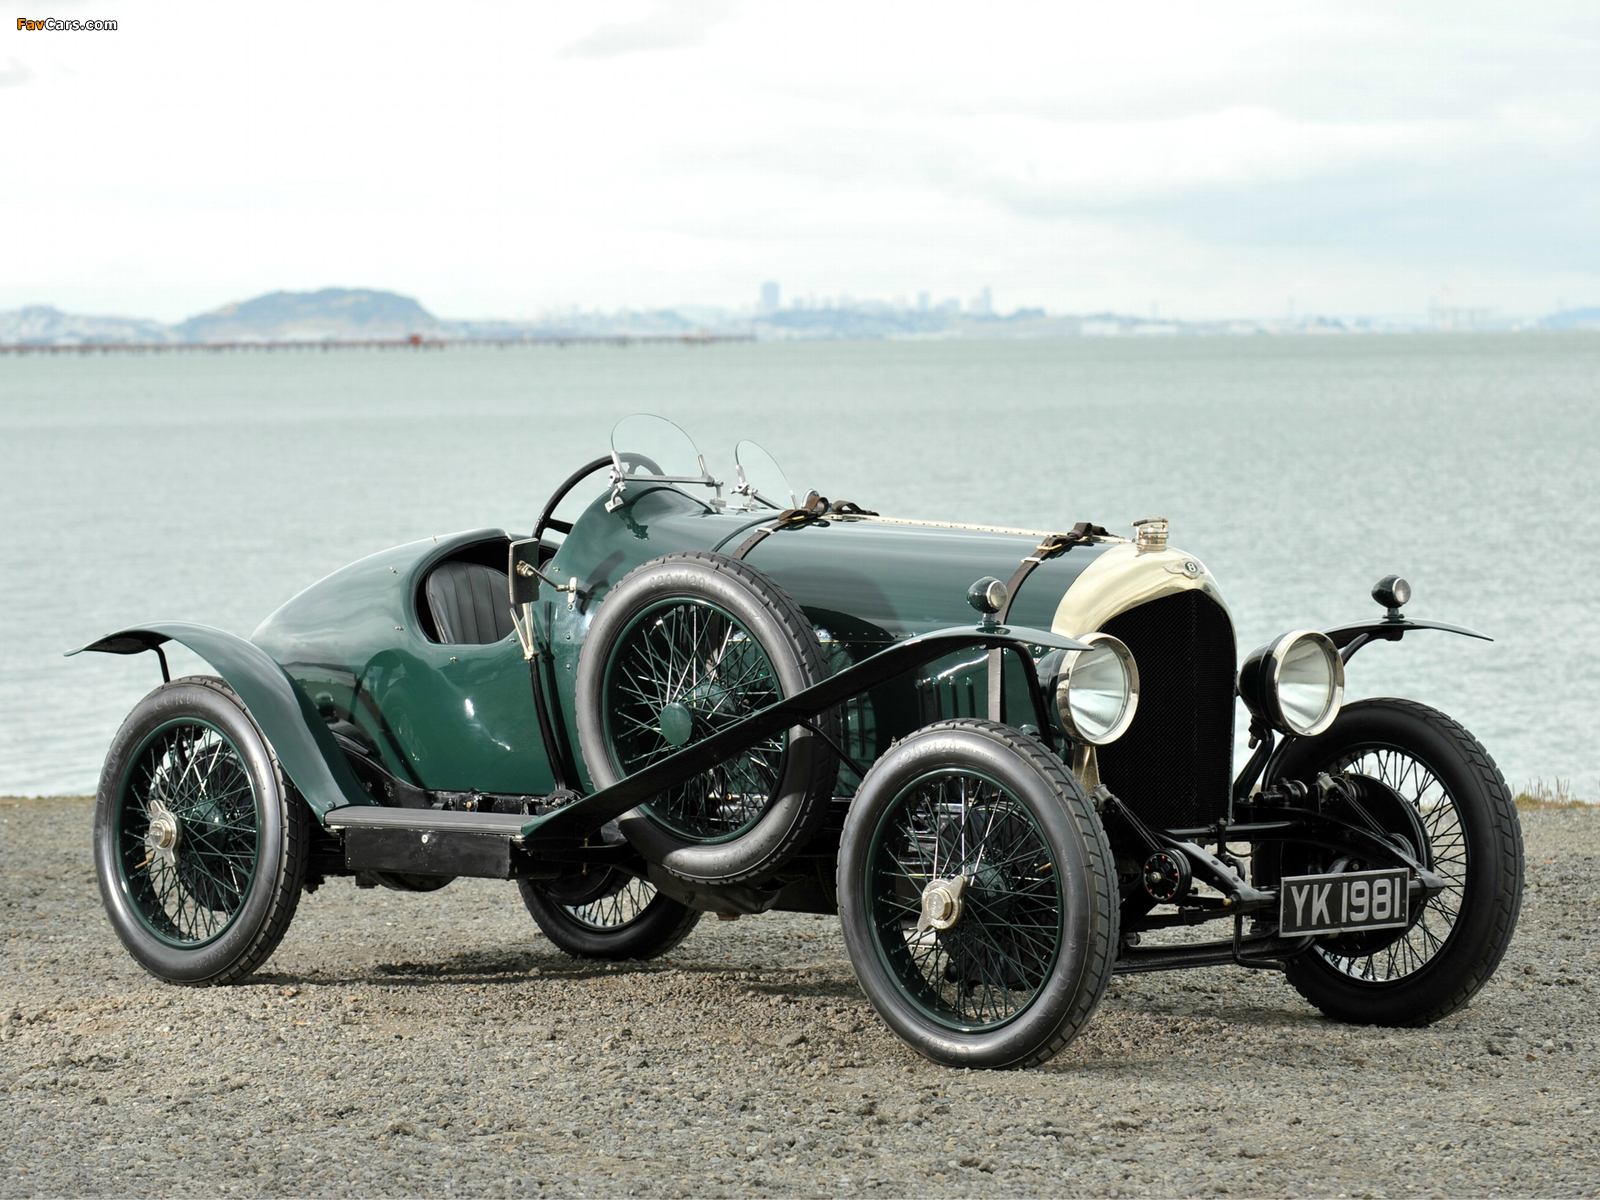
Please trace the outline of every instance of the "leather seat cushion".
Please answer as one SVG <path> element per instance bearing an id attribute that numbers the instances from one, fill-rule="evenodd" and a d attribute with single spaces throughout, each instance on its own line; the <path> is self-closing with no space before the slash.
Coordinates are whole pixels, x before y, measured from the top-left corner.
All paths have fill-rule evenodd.
<path id="1" fill-rule="evenodd" d="M 425 585 L 425 595 L 441 642 L 452 644 L 485 644 L 500 641 L 513 631 L 507 573 L 479 563 L 448 562 L 432 570 Z"/>

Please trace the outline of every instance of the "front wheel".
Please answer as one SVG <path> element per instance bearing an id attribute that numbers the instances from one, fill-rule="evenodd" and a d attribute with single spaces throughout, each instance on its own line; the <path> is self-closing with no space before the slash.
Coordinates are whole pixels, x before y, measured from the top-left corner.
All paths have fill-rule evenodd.
<path id="1" fill-rule="evenodd" d="M 560 949 L 577 957 L 618 960 L 655 958 L 672 950 L 693 931 L 702 914 L 662 895 L 649 882 L 615 868 L 602 868 L 590 874 L 571 876 L 551 882 L 522 879 L 517 882 L 525 906 L 543 933 Z"/>
<path id="2" fill-rule="evenodd" d="M 1028 1067 L 1048 1060 L 1079 1032 L 1099 1003 L 1111 978 L 1118 927 L 1114 864 L 1102 825 L 1079 784 L 1056 756 L 1030 734 L 970 718 L 930 725 L 894 745 L 868 772 L 849 811 L 839 854 L 838 891 L 843 933 L 852 964 L 868 998 L 893 1031 L 922 1055 L 942 1065 L 979 1068 Z"/>
<path id="3" fill-rule="evenodd" d="M 1426 839 L 1420 855 L 1447 884 L 1442 892 L 1430 900 L 1400 937 L 1375 938 L 1370 946 L 1356 934 L 1326 938 L 1288 963 L 1287 980 L 1310 1002 L 1332 1018 L 1353 1023 L 1398 1026 L 1426 1026 L 1465 1006 L 1495 971 L 1510 942 L 1520 910 L 1524 864 L 1520 824 L 1511 793 L 1492 758 L 1467 730 L 1445 714 L 1414 701 L 1384 698 L 1348 704 L 1325 734 L 1289 743 L 1272 778 L 1313 782 L 1321 772 L 1365 776 L 1380 782 L 1412 810 L 1403 825 Z M 1329 864 L 1293 861 L 1297 847 L 1283 846 L 1284 875 L 1303 869 L 1326 870 Z"/>
<path id="4" fill-rule="evenodd" d="M 102 899 L 115 931 L 130 953 L 152 974 L 169 982 L 188 985 L 225 985 L 247 977 L 270 956 L 288 928 L 299 899 L 310 843 L 309 812 L 288 788 L 268 743 L 235 693 L 217 678 L 191 677 L 165 684 L 139 702 L 116 735 L 102 771 L 95 810 L 94 859 Z"/>

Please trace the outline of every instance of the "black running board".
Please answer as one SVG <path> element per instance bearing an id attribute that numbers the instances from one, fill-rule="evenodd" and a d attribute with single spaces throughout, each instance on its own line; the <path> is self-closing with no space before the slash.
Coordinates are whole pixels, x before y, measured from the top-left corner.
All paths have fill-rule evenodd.
<path id="1" fill-rule="evenodd" d="M 522 828 L 528 818 L 521 814 L 479 813 L 354 805 L 330 811 L 325 818 L 328 829 L 343 832 L 345 868 L 353 872 L 374 871 L 431 876 L 505 879 L 559 877 L 559 865 L 536 862 L 522 847 Z"/>

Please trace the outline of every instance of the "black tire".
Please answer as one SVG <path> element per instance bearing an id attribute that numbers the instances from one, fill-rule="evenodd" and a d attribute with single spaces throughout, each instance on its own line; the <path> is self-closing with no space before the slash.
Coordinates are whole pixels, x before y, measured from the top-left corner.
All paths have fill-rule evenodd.
<path id="1" fill-rule="evenodd" d="M 694 550 L 653 559 L 626 575 L 601 603 L 586 636 L 578 668 L 575 702 L 580 745 L 592 782 L 602 788 L 761 706 L 820 682 L 828 673 L 811 624 L 791 598 L 770 579 L 738 559 Z M 769 876 L 812 836 L 826 816 L 839 766 L 828 741 L 805 727 L 794 727 L 621 817 L 618 827 L 638 852 L 680 878 L 703 883 L 755 882 Z M 655 664 L 660 655 L 680 652 L 687 663 L 707 662 L 690 676 Z M 665 714 L 670 707 L 683 726 L 670 741 Z M 837 717 L 831 712 L 816 719 L 835 738 Z M 717 677 L 725 666 L 737 684 L 724 686 Z"/>
<path id="2" fill-rule="evenodd" d="M 94 831 L 94 859 L 101 897 L 117 936 L 146 971 L 170 983 L 194 986 L 233 984 L 247 977 L 269 958 L 288 928 L 298 904 L 311 842 L 310 813 L 288 785 L 268 743 L 235 693 L 220 678 L 188 677 L 159 686 L 136 706 L 117 733 L 104 764 L 97 795 Z"/>
<path id="3" fill-rule="evenodd" d="M 1351 1023 L 1393 1026 L 1426 1026 L 1462 1008 L 1493 974 L 1513 937 L 1520 909 L 1525 861 L 1520 823 L 1511 793 L 1491 756 L 1465 728 L 1443 713 L 1413 701 L 1381 697 L 1349 704 L 1324 734 L 1288 743 L 1271 777 L 1313 782 L 1319 772 L 1351 771 L 1381 779 L 1409 803 L 1431 842 L 1425 854 L 1452 885 L 1430 902 L 1403 937 L 1340 955 L 1341 941 L 1326 938 L 1288 963 L 1287 978 L 1303 997 L 1332 1018 Z"/>
<path id="4" fill-rule="evenodd" d="M 693 931 L 702 914 L 662 895 L 648 882 L 613 868 L 594 875 L 552 882 L 518 880 L 518 885 L 524 904 L 544 934 L 563 951 L 577 957 L 612 960 L 653 958 L 671 951 Z"/>
<path id="5" fill-rule="evenodd" d="M 839 854 L 838 895 L 844 938 L 857 976 L 870 1002 L 897 1035 L 925 1058 L 951 1067 L 1004 1068 L 1035 1066 L 1057 1054 L 1088 1022 L 1111 980 L 1119 929 L 1114 861 L 1102 824 L 1076 778 L 1040 740 L 1013 728 L 964 718 L 930 725 L 895 744 L 869 771 L 850 809 Z M 923 894 L 952 871 L 967 879 L 953 925 L 918 932 L 912 922 Z"/>

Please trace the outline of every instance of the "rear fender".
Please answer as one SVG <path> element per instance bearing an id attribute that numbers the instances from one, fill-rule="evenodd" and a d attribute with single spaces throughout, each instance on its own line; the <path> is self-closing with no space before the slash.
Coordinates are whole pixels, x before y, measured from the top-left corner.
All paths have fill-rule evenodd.
<path id="1" fill-rule="evenodd" d="M 351 804 L 372 805 L 376 803 L 361 785 L 330 732 L 304 692 L 274 659 L 253 643 L 216 628 L 190 622 L 165 622 L 110 634 L 67 655 L 88 651 L 127 655 L 155 649 L 161 657 L 164 678 L 167 674 L 165 658 L 159 648 L 168 641 L 179 642 L 210 664 L 239 697 L 274 750 L 281 767 L 321 822 L 328 811 Z"/>

